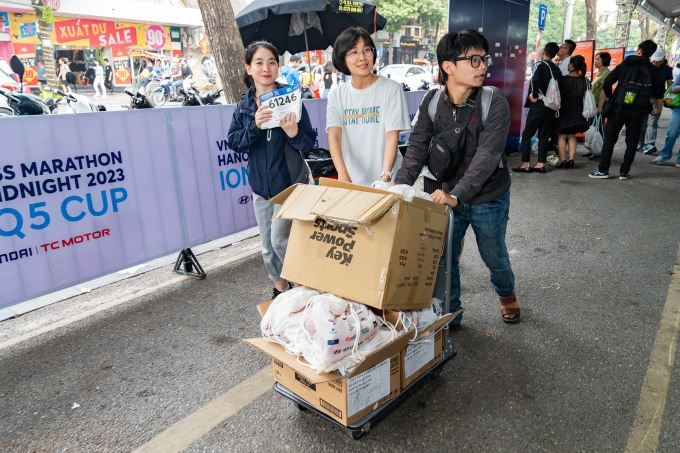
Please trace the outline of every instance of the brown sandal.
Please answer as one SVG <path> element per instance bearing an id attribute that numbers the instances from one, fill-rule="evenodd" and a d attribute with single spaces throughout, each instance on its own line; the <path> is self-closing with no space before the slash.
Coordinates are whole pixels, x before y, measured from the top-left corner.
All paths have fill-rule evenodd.
<path id="1" fill-rule="evenodd" d="M 514 293 L 507 297 L 499 297 L 501 305 L 501 310 L 502 320 L 507 323 L 514 323 L 520 320 L 520 308 L 511 308 L 505 306 L 518 302 Z"/>

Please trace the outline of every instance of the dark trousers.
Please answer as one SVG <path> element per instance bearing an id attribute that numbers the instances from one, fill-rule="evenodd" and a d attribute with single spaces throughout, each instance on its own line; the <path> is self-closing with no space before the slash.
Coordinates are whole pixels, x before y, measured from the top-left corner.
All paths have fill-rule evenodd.
<path id="1" fill-rule="evenodd" d="M 620 167 L 620 174 L 628 174 L 634 160 L 641 131 L 642 123 L 646 114 L 640 111 L 625 111 L 614 113 L 609 115 L 605 128 L 604 141 L 599 166 L 599 172 L 608 172 L 611 162 L 614 146 L 618 140 L 619 134 L 625 124 L 626 130 L 625 140 L 626 146 L 623 162 Z"/>
<path id="2" fill-rule="evenodd" d="M 554 133 L 555 123 L 555 111 L 545 108 L 537 109 L 530 108 L 526 119 L 525 126 L 521 136 L 522 154 L 522 162 L 530 162 L 531 144 L 531 139 L 538 130 L 538 163 L 545 163 L 547 158 L 547 154 L 549 147 L 549 140 Z"/>

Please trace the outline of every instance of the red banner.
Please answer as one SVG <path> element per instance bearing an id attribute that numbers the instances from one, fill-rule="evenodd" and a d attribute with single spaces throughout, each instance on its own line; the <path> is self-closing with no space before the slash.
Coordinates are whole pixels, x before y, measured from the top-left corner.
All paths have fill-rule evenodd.
<path id="1" fill-rule="evenodd" d="M 137 36 L 135 27 L 116 28 L 114 22 L 106 21 L 83 19 L 73 19 L 75 20 L 58 21 L 53 24 L 55 29 L 56 41 L 61 44 L 87 40 L 91 46 L 98 47 L 127 46 L 137 45 Z"/>
<path id="2" fill-rule="evenodd" d="M 610 70 L 613 70 L 617 65 L 623 61 L 624 57 L 625 49 L 623 48 L 609 48 L 607 49 L 597 49 L 595 52 L 596 55 L 601 52 L 605 52 L 609 53 L 611 57 L 611 61 L 609 67 Z M 598 71 L 595 67 L 594 71 L 593 80 L 597 75 Z"/>
<path id="3" fill-rule="evenodd" d="M 593 70 L 594 58 L 594 49 L 595 41 L 586 41 L 576 42 L 576 48 L 571 56 L 578 55 L 582 55 L 585 60 L 587 68 L 586 79 L 594 80 Z"/>
<path id="4" fill-rule="evenodd" d="M 29 44 L 13 43 L 13 53 L 21 60 L 25 67 L 25 70 L 23 80 L 24 84 L 28 86 L 38 86 L 37 75 L 37 62 L 35 45 Z"/>

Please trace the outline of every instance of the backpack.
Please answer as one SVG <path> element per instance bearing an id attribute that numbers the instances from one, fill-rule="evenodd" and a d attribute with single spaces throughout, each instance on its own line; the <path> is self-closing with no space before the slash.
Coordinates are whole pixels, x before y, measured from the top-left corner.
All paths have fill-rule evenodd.
<path id="1" fill-rule="evenodd" d="M 549 72 L 551 77 L 545 95 L 539 91 L 539 99 L 542 99 L 545 106 L 552 110 L 559 111 L 561 107 L 561 97 L 557 81 L 553 75 L 552 69 L 548 63 L 541 60 L 538 64 L 543 63 L 548 65 Z"/>
<path id="2" fill-rule="evenodd" d="M 645 113 L 650 113 L 652 104 L 655 97 L 652 85 L 652 78 L 650 73 L 650 69 L 647 65 L 638 67 L 628 73 L 630 75 L 621 81 L 620 87 L 617 87 L 617 104 L 623 108 L 638 109 L 646 109 Z"/>
<path id="3" fill-rule="evenodd" d="M 481 101 L 482 107 L 482 127 L 484 128 L 486 124 L 490 107 L 491 100 L 493 95 L 493 88 L 488 86 L 483 86 L 482 89 Z M 437 107 L 437 105 L 442 93 L 444 92 L 445 88 L 440 88 L 434 95 L 431 99 L 428 105 L 428 114 L 432 122 L 434 123 L 434 119 Z"/>

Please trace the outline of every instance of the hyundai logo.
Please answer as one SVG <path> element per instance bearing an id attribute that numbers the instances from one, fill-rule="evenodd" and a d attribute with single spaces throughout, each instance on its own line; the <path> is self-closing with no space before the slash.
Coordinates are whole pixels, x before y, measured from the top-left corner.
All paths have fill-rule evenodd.
<path id="1" fill-rule="evenodd" d="M 242 205 L 245 204 L 246 204 L 250 201 L 251 197 L 249 196 L 242 196 L 238 199 L 238 203 Z"/>

